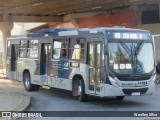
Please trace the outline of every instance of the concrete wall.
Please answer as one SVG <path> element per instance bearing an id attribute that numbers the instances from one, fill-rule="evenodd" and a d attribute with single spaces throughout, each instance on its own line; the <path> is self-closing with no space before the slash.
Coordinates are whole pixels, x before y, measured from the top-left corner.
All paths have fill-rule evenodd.
<path id="1" fill-rule="evenodd" d="M 160 34 L 160 23 L 157 23 L 153 24 L 146 24 L 142 25 L 144 24 L 138 25 L 137 24 L 135 28 L 141 29 L 150 30 L 153 35 L 158 34 Z"/>
<path id="2" fill-rule="evenodd" d="M 104 27 L 108 27 L 119 26 L 123 26 L 132 28 L 136 26 L 136 16 L 135 12 L 121 12 L 119 13 L 109 14 L 95 15 L 97 16 L 88 17 L 78 18 L 78 24 L 79 28 L 87 28 Z M 63 28 L 61 27 L 69 28 L 74 28 L 74 26 L 72 22 L 70 21 L 65 21 L 67 22 L 63 22 L 56 24 L 50 27 L 55 28 Z"/>
<path id="3" fill-rule="evenodd" d="M 154 42 L 155 50 L 156 58 L 156 62 L 159 62 L 160 60 L 160 35 L 158 36 L 153 36 L 154 38 Z"/>
<path id="4" fill-rule="evenodd" d="M 90 17 L 80 18 L 79 21 L 79 28 L 85 28 L 85 27 L 89 28 L 104 27 L 122 26 L 123 26 L 127 27 L 132 28 L 136 26 L 136 16 L 135 12 L 118 12 L 120 13 L 108 14 L 98 15 Z"/>

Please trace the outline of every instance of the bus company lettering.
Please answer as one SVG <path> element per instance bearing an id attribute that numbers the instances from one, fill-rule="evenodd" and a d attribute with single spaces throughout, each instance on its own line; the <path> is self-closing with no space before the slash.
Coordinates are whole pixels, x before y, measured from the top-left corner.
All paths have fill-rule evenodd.
<path id="1" fill-rule="evenodd" d="M 129 83 L 122 83 L 122 86 L 147 86 L 148 84 L 148 82 L 147 81 L 143 81 L 141 82 Z"/>
<path id="2" fill-rule="evenodd" d="M 132 83 L 122 83 L 122 86 L 134 86 L 134 84 Z"/>

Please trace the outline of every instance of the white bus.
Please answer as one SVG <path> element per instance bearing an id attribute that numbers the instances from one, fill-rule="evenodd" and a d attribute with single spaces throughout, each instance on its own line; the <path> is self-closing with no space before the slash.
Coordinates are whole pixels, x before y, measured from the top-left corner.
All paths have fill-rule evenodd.
<path id="1" fill-rule="evenodd" d="M 7 47 L 7 77 L 10 79 L 16 80 L 24 82 L 24 86 L 27 91 L 34 91 L 38 90 L 41 85 L 43 89 L 44 88 L 48 89 L 52 87 L 55 88 L 63 89 L 72 91 L 73 96 L 78 96 L 79 101 L 83 101 L 87 100 L 87 95 L 102 97 L 110 96 L 115 98 L 121 100 L 126 96 L 130 96 L 149 95 L 153 93 L 155 89 L 156 68 L 154 48 L 151 33 L 148 31 L 135 29 L 123 28 L 118 28 L 112 27 L 114 28 L 74 29 L 61 28 L 53 29 L 49 29 L 37 31 L 29 34 L 16 36 L 12 36 L 7 39 L 8 42 Z"/>

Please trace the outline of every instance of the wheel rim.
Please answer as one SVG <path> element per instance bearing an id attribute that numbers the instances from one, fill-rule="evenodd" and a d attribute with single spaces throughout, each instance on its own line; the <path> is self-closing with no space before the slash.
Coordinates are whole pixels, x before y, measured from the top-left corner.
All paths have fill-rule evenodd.
<path id="1" fill-rule="evenodd" d="M 78 89 L 78 95 L 82 94 L 81 93 L 81 89 L 82 91 L 81 86 L 81 84 L 79 82 Z"/>
<path id="2" fill-rule="evenodd" d="M 25 80 L 25 85 L 28 89 L 29 88 L 30 82 L 28 77 L 26 77 Z"/>

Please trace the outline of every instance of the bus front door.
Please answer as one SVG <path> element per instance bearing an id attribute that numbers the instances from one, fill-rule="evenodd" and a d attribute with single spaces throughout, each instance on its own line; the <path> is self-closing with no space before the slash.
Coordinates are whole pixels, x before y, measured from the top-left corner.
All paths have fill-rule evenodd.
<path id="1" fill-rule="evenodd" d="M 18 50 L 19 46 L 15 44 L 14 43 L 11 47 L 11 53 L 10 66 L 10 72 L 11 70 L 10 78 L 14 80 L 17 80 L 17 62 L 18 54 Z"/>
<path id="2" fill-rule="evenodd" d="M 40 84 L 44 85 L 48 85 L 48 81 L 49 69 L 50 60 L 51 48 L 51 44 L 45 43 L 46 44 L 42 44 L 41 47 L 41 54 L 40 69 L 40 74 L 42 77 L 41 76 L 41 81 L 42 83 Z"/>
<path id="3" fill-rule="evenodd" d="M 102 59 L 101 55 L 102 57 L 102 51 L 101 53 L 102 47 L 100 46 L 102 46 L 101 42 L 97 42 L 99 41 L 95 42 L 88 42 L 88 49 L 87 53 L 88 51 L 87 57 L 88 57 L 89 73 L 89 83 L 88 85 L 89 93 L 99 95 L 100 93 L 101 77 L 101 65 Z"/>

